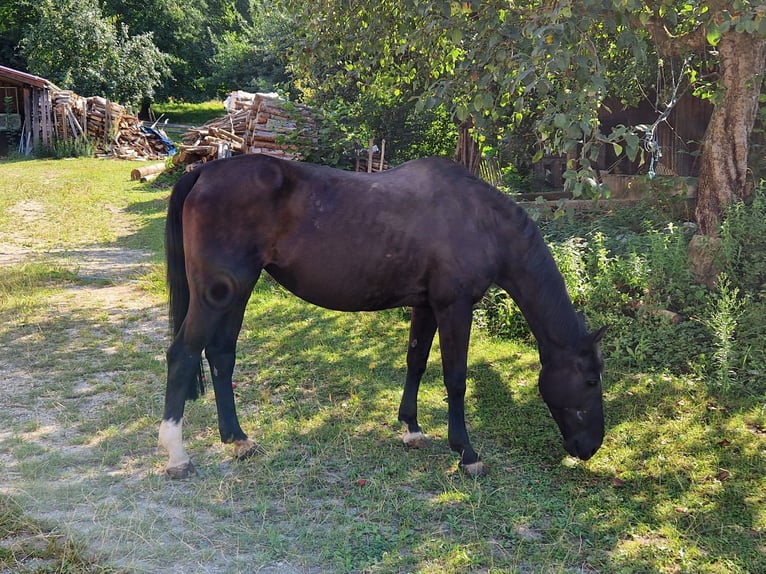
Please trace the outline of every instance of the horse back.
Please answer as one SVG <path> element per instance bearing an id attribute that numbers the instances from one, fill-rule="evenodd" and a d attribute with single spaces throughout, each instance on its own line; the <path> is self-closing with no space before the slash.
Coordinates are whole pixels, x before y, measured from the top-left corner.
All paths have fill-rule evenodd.
<path id="1" fill-rule="evenodd" d="M 317 305 L 344 310 L 370 310 L 403 305 L 423 305 L 438 297 L 447 301 L 459 296 L 477 299 L 497 277 L 499 253 L 504 239 L 498 232 L 498 218 L 507 217 L 509 204 L 500 193 L 448 160 L 430 159 L 416 160 L 380 174 L 361 174 L 251 154 L 204 165 L 184 208 L 185 224 L 202 262 L 212 260 L 236 275 L 243 266 L 263 268 L 293 293 Z"/>

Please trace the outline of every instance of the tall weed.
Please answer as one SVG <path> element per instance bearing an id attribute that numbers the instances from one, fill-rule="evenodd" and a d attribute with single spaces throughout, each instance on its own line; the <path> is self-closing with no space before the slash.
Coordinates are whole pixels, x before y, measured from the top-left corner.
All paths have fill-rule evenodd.
<path id="1" fill-rule="evenodd" d="M 702 323 L 686 320 L 693 316 L 701 316 L 707 289 L 693 284 L 686 248 L 690 234 L 686 227 L 667 219 L 663 213 L 645 207 L 578 222 L 564 218 L 543 224 L 543 229 L 573 302 L 577 308 L 584 310 L 592 326 L 610 325 L 604 345 L 612 366 L 678 372 L 698 372 L 705 357 L 712 356 L 711 337 Z M 529 337 L 522 315 L 504 292 L 493 289 L 480 305 L 477 315 L 490 332 L 503 337 Z"/>
<path id="2" fill-rule="evenodd" d="M 760 299 L 766 297 L 766 188 L 761 187 L 756 191 L 751 203 L 735 202 L 728 209 L 721 228 L 721 271 L 725 272 L 732 284 L 747 292 L 759 295 Z"/>
<path id="3" fill-rule="evenodd" d="M 734 363 L 735 358 L 734 341 L 738 323 L 746 304 L 740 297 L 740 289 L 732 285 L 726 274 L 722 273 L 718 276 L 717 291 L 713 293 L 707 303 L 704 316 L 700 320 L 710 331 L 713 337 L 714 351 L 710 368 L 712 375 L 710 381 L 713 386 L 725 391 L 730 390 L 736 375 Z"/>

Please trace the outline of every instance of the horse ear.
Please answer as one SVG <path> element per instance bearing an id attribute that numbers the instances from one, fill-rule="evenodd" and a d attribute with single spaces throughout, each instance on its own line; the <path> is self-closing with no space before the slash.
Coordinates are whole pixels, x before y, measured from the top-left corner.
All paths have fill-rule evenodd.
<path id="1" fill-rule="evenodd" d="M 599 343 L 602 339 L 608 328 L 608 326 L 603 326 L 595 332 L 591 334 L 591 339 L 593 344 Z"/>

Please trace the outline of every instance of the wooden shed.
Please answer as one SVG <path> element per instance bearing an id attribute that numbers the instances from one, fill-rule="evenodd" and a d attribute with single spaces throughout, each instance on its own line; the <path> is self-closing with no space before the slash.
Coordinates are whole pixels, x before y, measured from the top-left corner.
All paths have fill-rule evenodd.
<path id="1" fill-rule="evenodd" d="M 0 132 L 14 132 L 18 138 L 11 138 L 19 142 L 18 150 L 27 155 L 37 145 L 49 146 L 52 142 L 54 130 L 52 119 L 52 91 L 59 88 L 44 78 L 0 65 Z M 10 138 L 0 136 L 0 145 L 6 145 Z M 6 153 L 13 150 L 0 150 Z"/>

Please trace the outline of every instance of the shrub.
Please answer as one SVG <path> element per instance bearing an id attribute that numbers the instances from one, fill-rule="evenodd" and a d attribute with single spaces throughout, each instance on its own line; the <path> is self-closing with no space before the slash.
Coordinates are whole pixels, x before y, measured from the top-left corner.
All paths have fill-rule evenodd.
<path id="1" fill-rule="evenodd" d="M 668 219 L 666 213 L 646 206 L 578 221 L 565 217 L 541 224 L 574 305 L 586 312 L 591 327 L 605 325 L 610 327 L 603 345 L 612 367 L 683 372 L 699 371 L 701 362 L 714 355 L 712 340 L 703 323 L 687 320 L 701 315 L 707 295 L 706 288 L 693 284 L 686 251 L 689 235 L 687 228 Z M 504 337 L 527 338 L 531 336 L 516 305 L 501 290 L 492 290 L 482 301 L 476 313 L 479 322 L 493 334 Z"/>
<path id="2" fill-rule="evenodd" d="M 34 149 L 33 155 L 38 158 L 53 158 L 58 159 L 78 157 L 90 157 L 94 155 L 96 147 L 93 141 L 85 136 L 80 136 L 73 139 L 55 139 L 50 146 L 39 146 Z"/>
<path id="3" fill-rule="evenodd" d="M 739 288 L 744 292 L 766 296 L 766 189 L 762 187 L 757 190 L 751 203 L 737 202 L 728 207 L 721 229 L 721 257 L 720 268 L 727 276 L 733 285 Z"/>

